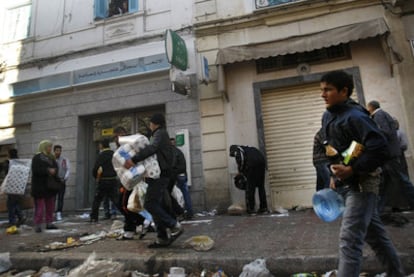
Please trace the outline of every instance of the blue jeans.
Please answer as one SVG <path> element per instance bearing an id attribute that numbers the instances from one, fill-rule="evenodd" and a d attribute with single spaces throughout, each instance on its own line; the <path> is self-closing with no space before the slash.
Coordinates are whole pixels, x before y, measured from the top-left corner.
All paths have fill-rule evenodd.
<path id="1" fill-rule="evenodd" d="M 380 219 L 377 209 L 377 198 L 376 194 L 369 192 L 359 192 L 350 190 L 345 195 L 345 210 L 343 214 L 342 223 L 340 231 L 339 254 L 338 277 L 358 277 L 360 272 L 362 260 L 362 256 L 364 241 L 368 243 L 375 253 L 381 263 L 385 266 L 386 270 L 387 276 L 399 277 L 405 276 L 401 263 L 393 244 L 388 235 Z"/>
<path id="2" fill-rule="evenodd" d="M 187 176 L 185 175 L 178 175 L 177 178 L 177 186 L 181 191 L 183 195 L 185 204 L 185 209 L 189 215 L 193 215 L 192 203 L 188 188 L 187 181 Z"/>

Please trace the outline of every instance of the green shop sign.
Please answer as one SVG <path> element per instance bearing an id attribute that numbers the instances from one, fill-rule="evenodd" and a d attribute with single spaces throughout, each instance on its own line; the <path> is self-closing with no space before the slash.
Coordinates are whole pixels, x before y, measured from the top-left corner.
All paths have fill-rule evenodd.
<path id="1" fill-rule="evenodd" d="M 188 64 L 188 57 L 186 45 L 184 40 L 176 33 L 172 30 L 168 29 L 165 36 L 165 46 L 167 57 L 168 62 L 176 67 L 181 70 L 186 71 Z"/>

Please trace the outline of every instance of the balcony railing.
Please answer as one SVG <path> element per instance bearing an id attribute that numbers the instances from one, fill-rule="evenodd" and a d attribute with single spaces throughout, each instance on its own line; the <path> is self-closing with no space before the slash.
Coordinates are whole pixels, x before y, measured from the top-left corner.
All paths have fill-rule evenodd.
<path id="1" fill-rule="evenodd" d="M 308 0 L 255 0 L 255 3 L 256 9 L 269 8 L 267 7 L 282 5 L 288 4 L 296 2 L 301 2 L 306 1 Z"/>

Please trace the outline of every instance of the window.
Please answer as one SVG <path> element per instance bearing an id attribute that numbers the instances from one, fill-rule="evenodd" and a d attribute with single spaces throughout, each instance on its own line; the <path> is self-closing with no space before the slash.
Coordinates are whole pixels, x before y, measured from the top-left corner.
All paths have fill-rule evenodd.
<path id="1" fill-rule="evenodd" d="M 138 1 L 140 0 L 95 0 L 95 20 L 98 20 L 120 15 L 137 12 L 138 10 Z"/>
<path id="2" fill-rule="evenodd" d="M 306 1 L 304 0 L 255 0 L 256 9 L 264 8 L 272 6 L 274 6 L 291 3 L 295 2 Z"/>
<path id="3" fill-rule="evenodd" d="M 5 6 L 0 12 L 0 18 L 4 18 L 0 21 L 3 21 L 0 39 L 3 42 L 7 42 L 19 40 L 27 38 L 29 34 L 30 21 L 31 11 L 31 1 L 16 1 L 20 5 L 13 4 Z"/>

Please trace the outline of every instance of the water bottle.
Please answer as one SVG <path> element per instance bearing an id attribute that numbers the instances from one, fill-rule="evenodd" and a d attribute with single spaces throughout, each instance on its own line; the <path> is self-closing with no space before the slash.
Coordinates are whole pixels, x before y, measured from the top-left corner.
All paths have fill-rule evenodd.
<path id="1" fill-rule="evenodd" d="M 343 197 L 335 191 L 329 188 L 327 188 L 316 192 L 313 196 L 312 203 L 313 201 L 313 208 L 317 216 L 321 219 L 326 222 L 331 222 L 335 220 L 342 215 L 345 208 L 344 201 Z"/>

